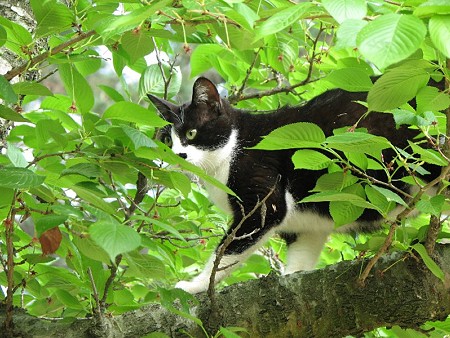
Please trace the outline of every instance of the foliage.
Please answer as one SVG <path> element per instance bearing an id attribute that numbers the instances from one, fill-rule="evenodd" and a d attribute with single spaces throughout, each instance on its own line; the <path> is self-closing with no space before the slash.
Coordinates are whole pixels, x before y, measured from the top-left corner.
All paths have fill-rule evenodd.
<path id="1" fill-rule="evenodd" d="M 83 317 L 98 308 L 118 314 L 154 301 L 170 306 L 174 299 L 181 298 L 185 315 L 189 317 L 188 294 L 171 288 L 177 280 L 196 273 L 224 233 L 228 218 L 208 202 L 203 190 L 185 175 L 190 172 L 213 184 L 221 185 L 196 167 L 177 157 L 155 137 L 157 129 L 167 124 L 145 100 L 147 92 L 175 100 L 186 97 L 185 89 L 192 78 L 212 69 L 223 78 L 230 101 L 240 107 L 255 110 L 273 109 L 285 104 L 298 104 L 336 86 L 349 91 L 368 91 L 367 111 L 383 111 L 394 116 L 398 124 L 407 124 L 420 129 L 435 149 L 426 149 L 415 143 L 408 149 L 395 149 L 387 139 L 367 134 L 363 129 L 351 133 L 341 130 L 327 139 L 316 125 L 287 125 L 264 138 L 258 148 L 300 147 L 293 159 L 295 167 L 313 170 L 328 168 L 329 172 L 318 181 L 314 193 L 304 201 L 330 201 L 330 210 L 337 226 L 351 222 L 359 216 L 364 208 L 373 208 L 385 215 L 397 205 L 415 207 L 427 214 L 439 215 L 448 206 L 443 195 L 429 197 L 421 192 L 410 202 L 404 202 L 404 194 L 373 184 L 367 169 L 390 171 L 377 156 L 380 149 L 391 148 L 397 152 L 397 162 L 413 173 L 421 171 L 423 162 L 449 168 L 448 155 L 436 136 L 446 133 L 446 118 L 442 111 L 450 106 L 449 94 L 426 85 L 431 80 L 450 79 L 445 59 L 450 57 L 450 6 L 446 0 L 414 0 L 397 3 L 378 0 L 324 0 L 320 3 L 304 2 L 237 0 L 194 1 L 78 0 L 68 7 L 56 0 L 30 0 L 38 26 L 33 33 L 0 16 L 0 45 L 24 61 L 24 66 L 0 76 L 0 117 L 16 122 L 7 139 L 8 145 L 0 156 L 0 215 L 5 229 L 0 236 L 1 261 L 0 284 L 14 290 L 13 302 L 33 315 L 49 317 Z M 278 269 L 284 257 L 282 242 L 274 238 L 259 254 L 253 256 L 224 283 L 235 283 Z M 418 253 L 438 276 L 442 273 L 421 245 L 412 243 L 425 238 L 428 227 L 427 215 L 414 219 L 399 219 L 402 225 L 396 229 L 392 247 Z M 362 236 L 353 240 L 332 239 L 322 257 L 321 266 L 345 259 L 352 259 L 367 250 L 378 251 L 386 235 Z M 64 86 L 64 94 L 48 89 L 45 82 L 25 80 L 21 74 L 30 69 L 58 78 Z M 104 76 L 104 64 L 113 64 L 115 85 L 100 84 L 95 89 L 90 83 Z M 36 51 L 34 47 L 38 39 L 48 39 L 49 51 Z M 128 72 L 140 77 L 138 90 L 132 90 Z M 404 180 L 423 188 L 429 188 L 412 175 Z M 234 328 L 221 328 L 221 335 L 235 337 Z M 107 109 L 101 110 L 99 96 L 108 97 Z M 407 335 L 396 328 L 391 334 L 401 337 Z M 373 86 L 371 77 L 381 74 L 381 78 Z M 406 102 L 415 98 L 417 105 L 414 109 Z M 448 237 L 444 227 L 439 236 Z M 18 75 L 20 82 L 8 82 Z M 6 257 L 13 257 L 13 266 Z"/>

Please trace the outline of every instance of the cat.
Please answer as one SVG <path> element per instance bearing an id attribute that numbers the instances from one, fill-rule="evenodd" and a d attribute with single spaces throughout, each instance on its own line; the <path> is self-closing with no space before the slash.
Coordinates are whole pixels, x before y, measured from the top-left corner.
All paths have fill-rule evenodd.
<path id="1" fill-rule="evenodd" d="M 333 129 L 352 126 L 359 120 L 358 127 L 366 128 L 369 133 L 385 137 L 395 146 L 403 149 L 408 146 L 408 139 L 413 139 L 418 132 L 404 125 L 397 127 L 391 114 L 373 112 L 361 119 L 367 109 L 356 101 L 366 101 L 367 92 L 349 92 L 339 89 L 329 90 L 301 106 L 285 107 L 270 112 L 255 114 L 232 107 L 226 99 L 221 98 L 215 85 L 206 78 L 200 77 L 193 84 L 192 102 L 179 106 L 152 95 L 148 96 L 159 112 L 171 125 L 161 133 L 163 140 L 181 157 L 205 170 L 207 174 L 214 177 L 234 191 L 239 198 L 229 195 L 213 185 L 205 183 L 211 201 L 234 217 L 231 226 L 221 243 L 237 228 L 234 239 L 226 247 L 215 277 L 216 283 L 224 279 L 231 271 L 248 257 L 276 232 L 287 241 L 287 264 L 284 273 L 288 274 L 298 271 L 314 269 L 328 236 L 334 231 L 334 224 L 329 212 L 329 202 L 296 203 L 310 194 L 318 179 L 327 170 L 295 170 L 291 158 L 296 149 L 270 151 L 250 149 L 261 141 L 262 137 L 279 127 L 298 122 L 310 122 L 319 126 L 327 136 L 333 135 Z M 198 293 L 208 289 L 215 259 L 218 253 L 216 249 L 201 273 L 190 281 L 180 281 L 175 286 L 191 293 Z M 348 231 L 373 231 L 379 228 L 381 216 L 376 210 L 366 209 L 357 221 L 344 227 Z M 385 163 L 390 163 L 395 155 L 392 150 L 383 150 L 382 156 Z M 380 180 L 386 180 L 381 169 L 369 173 Z M 405 189 L 407 184 L 396 182 L 398 189 Z M 254 208 L 256 212 L 245 218 Z M 400 170 L 397 175 L 406 175 Z"/>

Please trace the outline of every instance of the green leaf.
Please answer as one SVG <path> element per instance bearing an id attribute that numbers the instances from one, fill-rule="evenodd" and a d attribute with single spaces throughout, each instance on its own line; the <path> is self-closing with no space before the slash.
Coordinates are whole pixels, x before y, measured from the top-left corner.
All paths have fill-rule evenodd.
<path id="1" fill-rule="evenodd" d="M 0 105 L 0 117 L 4 119 L 16 122 L 31 122 L 26 118 L 22 116 L 22 115 L 11 109 L 10 108 L 3 105 Z"/>
<path id="2" fill-rule="evenodd" d="M 73 13 L 68 6 L 65 5 L 54 0 L 30 0 L 30 4 L 37 22 L 37 26 L 35 32 L 38 37 L 46 36 L 56 32 L 60 32 L 68 29 L 75 20 Z"/>
<path id="3" fill-rule="evenodd" d="M 368 202 L 364 199 L 355 194 L 340 192 L 330 191 L 325 192 L 321 192 L 308 196 L 300 201 L 299 203 L 314 202 L 340 202 L 345 201 L 349 202 L 354 205 L 359 207 L 378 210 L 376 206 Z"/>
<path id="4" fill-rule="evenodd" d="M 441 195 L 437 195 L 430 198 L 426 195 L 422 197 L 422 199 L 416 204 L 416 208 L 421 212 L 438 216 L 442 213 L 442 209 L 444 205 L 445 201 L 445 196 Z"/>
<path id="5" fill-rule="evenodd" d="M 352 153 L 354 152 L 346 154 L 346 155 L 348 159 L 352 164 L 361 169 L 364 171 L 367 170 L 368 166 L 368 160 L 365 154 L 361 153 Z"/>
<path id="6" fill-rule="evenodd" d="M 108 203 L 98 196 L 97 195 L 97 194 L 93 192 L 89 189 L 79 185 L 76 185 L 70 188 L 85 202 L 89 203 L 99 209 L 105 212 L 110 215 L 114 215 L 116 214 L 116 210 L 112 207 L 110 203 Z"/>
<path id="7" fill-rule="evenodd" d="M 255 35 L 255 41 L 264 37 L 278 32 L 292 25 L 305 16 L 309 13 L 309 9 L 313 7 L 313 4 L 309 2 L 305 2 L 290 6 L 282 10 L 271 16 L 258 27 L 256 28 Z"/>
<path id="8" fill-rule="evenodd" d="M 43 233 L 48 230 L 58 226 L 62 224 L 66 221 L 68 217 L 64 215 L 45 215 L 41 217 L 40 217 L 35 220 L 35 227 L 37 234 L 38 238 Z"/>
<path id="9" fill-rule="evenodd" d="M 64 304 L 66 308 L 79 310 L 83 310 L 85 308 L 84 307 L 78 298 L 72 295 L 72 294 L 65 290 L 61 289 L 56 289 L 54 293 L 59 300 L 60 300 L 62 304 Z"/>
<path id="10" fill-rule="evenodd" d="M 382 215 L 387 216 L 389 212 L 390 211 L 391 211 L 396 204 L 397 203 L 388 201 L 386 198 L 383 194 L 372 186 L 370 185 L 366 185 L 365 187 L 365 191 L 367 198 L 370 202 L 371 203 L 376 206 Z"/>
<path id="11" fill-rule="evenodd" d="M 75 245 L 82 254 L 87 257 L 96 261 L 102 262 L 108 264 L 111 262 L 109 256 L 104 249 L 99 246 L 96 242 L 89 237 L 82 237 L 74 236 L 72 240 Z"/>
<path id="12" fill-rule="evenodd" d="M 153 51 L 154 47 L 152 36 L 147 32 L 143 30 L 131 30 L 131 31 L 124 33 L 121 39 L 121 43 L 126 52 L 130 58 L 130 62 L 133 64 L 139 59 L 149 54 Z"/>
<path id="13" fill-rule="evenodd" d="M 39 83 L 33 82 L 20 81 L 12 85 L 13 89 L 16 94 L 27 95 L 49 96 L 53 96 L 53 94 L 48 88 L 43 85 Z"/>
<path id="14" fill-rule="evenodd" d="M 108 96 L 110 98 L 115 102 L 125 101 L 124 97 L 115 89 L 111 87 L 104 85 L 98 85 L 98 87 L 104 91 Z"/>
<path id="15" fill-rule="evenodd" d="M 325 136 L 322 130 L 316 125 L 312 123 L 302 122 L 297 122 L 299 123 L 290 124 L 276 129 L 266 136 L 255 146 L 251 149 L 272 150 L 298 148 L 321 148 L 321 143 L 325 141 Z"/>
<path id="16" fill-rule="evenodd" d="M 420 17 L 434 16 L 438 14 L 439 15 L 446 15 L 450 14 L 450 3 L 446 0 L 429 0 L 424 3 L 420 4 L 414 11 L 413 15 Z"/>
<path id="17" fill-rule="evenodd" d="M 20 148 L 11 143 L 7 143 L 7 156 L 11 162 L 15 167 L 20 167 L 24 168 L 29 165 L 25 158 Z"/>
<path id="18" fill-rule="evenodd" d="M 145 148 L 141 147 L 135 152 L 137 156 L 153 160 L 162 160 L 172 165 L 177 165 L 183 170 L 185 170 L 194 174 L 200 178 L 205 182 L 217 187 L 233 197 L 237 195 L 228 187 L 213 177 L 208 175 L 200 168 L 183 159 L 179 156 L 175 154 L 165 145 L 161 144 L 158 148 Z"/>
<path id="19" fill-rule="evenodd" d="M 236 333 L 234 332 L 248 332 L 244 329 L 240 328 L 229 327 L 225 328 L 224 327 L 220 327 L 220 332 L 223 336 L 225 338 L 239 338 L 243 336 Z"/>
<path id="20" fill-rule="evenodd" d="M 180 91 L 182 78 L 181 71 L 179 67 L 172 67 L 172 68 L 165 64 L 162 65 L 165 75 L 166 79 L 170 77 L 170 82 L 168 87 L 166 88 L 163 75 L 161 74 L 161 70 L 158 64 L 154 64 L 147 67 L 141 77 L 139 83 L 139 94 L 141 98 L 146 98 L 149 93 L 160 96 L 164 96 L 167 91 L 167 97 L 172 97 L 176 95 Z"/>
<path id="21" fill-rule="evenodd" d="M 157 127 L 163 127 L 169 123 L 158 116 L 155 110 L 146 109 L 139 105 L 134 103 L 125 101 L 115 103 L 108 108 L 106 110 L 103 115 L 103 118 L 112 119 L 116 119 L 136 123 L 142 125 L 152 126 Z"/>
<path id="22" fill-rule="evenodd" d="M 65 138 L 66 134 L 65 130 L 62 126 L 59 121 L 55 120 L 47 119 L 42 119 L 37 122 L 35 130 L 38 144 L 39 147 L 42 148 L 49 144 L 50 144 L 54 141 L 58 143 L 59 146 L 65 147 L 67 144 L 67 139 Z"/>
<path id="23" fill-rule="evenodd" d="M 342 171 L 335 172 L 329 173 L 323 175 L 318 179 L 314 188 L 312 191 L 316 192 L 323 191 L 340 191 L 347 187 L 354 185 L 358 180 L 357 178 L 347 171 L 346 172 Z"/>
<path id="24" fill-rule="evenodd" d="M 348 19 L 361 19 L 365 17 L 367 13 L 367 6 L 365 0 L 322 0 L 322 3 L 325 8 L 333 17 L 338 23 L 342 23 Z"/>
<path id="25" fill-rule="evenodd" d="M 173 235 L 183 242 L 187 242 L 186 241 L 185 239 L 177 229 L 169 224 L 167 224 L 161 220 L 153 219 L 152 218 L 151 223 L 155 225 L 155 233 L 157 233 L 158 228 L 159 228 Z"/>
<path id="26" fill-rule="evenodd" d="M 57 258 L 49 256 L 44 256 L 40 253 L 41 254 L 25 254 L 22 256 L 20 256 L 28 262 L 26 263 L 33 264 L 48 263 L 53 261 Z"/>
<path id="27" fill-rule="evenodd" d="M 3 26 L 0 26 L 0 47 L 4 45 L 6 43 L 7 39 L 7 32 Z"/>
<path id="28" fill-rule="evenodd" d="M 237 22 L 247 30 L 252 32 L 255 22 L 260 19 L 257 13 L 251 8 L 242 2 L 243 3 L 234 3 L 234 9 L 228 7 L 223 9 L 227 17 L 228 17 Z"/>
<path id="29" fill-rule="evenodd" d="M 18 97 L 14 91 L 13 88 L 3 75 L 0 75 L 0 98 L 5 100 L 6 102 L 11 103 L 16 103 L 18 99 Z"/>
<path id="30" fill-rule="evenodd" d="M 408 141 L 408 142 L 411 147 L 412 151 L 416 154 L 420 155 L 420 159 L 425 162 L 440 166 L 446 166 L 449 164 L 447 160 L 437 151 L 432 149 L 425 149 L 410 141 Z"/>
<path id="31" fill-rule="evenodd" d="M 442 270 L 436 263 L 428 254 L 425 248 L 422 244 L 418 243 L 412 246 L 412 248 L 417 252 L 418 252 L 425 264 L 432 273 L 444 283 L 445 279 L 444 273 Z"/>
<path id="32" fill-rule="evenodd" d="M 157 147 L 156 143 L 142 132 L 134 128 L 130 127 L 126 125 L 121 125 L 121 128 L 123 131 L 130 139 L 133 143 L 136 150 L 137 149 L 141 147 Z"/>
<path id="33" fill-rule="evenodd" d="M 429 22 L 429 30 L 431 39 L 436 47 L 448 58 L 450 58 L 450 15 L 443 16 L 441 15 L 434 15 Z"/>
<path id="34" fill-rule="evenodd" d="M 356 68 L 344 68 L 332 71 L 324 80 L 330 82 L 337 87 L 351 92 L 356 92 L 369 91 L 372 87 L 372 82 L 369 75 L 364 71 L 360 69 Z"/>
<path id="35" fill-rule="evenodd" d="M 391 147 L 389 141 L 383 137 L 373 135 L 368 133 L 360 132 L 347 132 L 345 133 L 331 136 L 326 139 L 327 147 L 342 151 L 359 153 L 376 154 L 382 150 Z"/>
<path id="36" fill-rule="evenodd" d="M 176 189 L 180 191 L 183 195 L 183 196 L 187 197 L 187 196 L 191 190 L 191 183 L 190 179 L 183 174 L 178 172 L 172 171 L 173 172 L 168 172 L 168 178 L 171 182 L 171 186 Z M 156 174 L 157 178 L 160 174 Z"/>
<path id="37" fill-rule="evenodd" d="M 0 209 L 6 207 L 11 207 L 11 203 L 13 203 L 14 189 L 8 188 L 4 188 L 0 186 Z"/>
<path id="38" fill-rule="evenodd" d="M 390 190 L 378 186 L 372 185 L 371 187 L 380 193 L 385 197 L 388 202 L 394 202 L 403 206 L 407 207 L 407 205 L 400 196 L 396 193 Z"/>
<path id="39" fill-rule="evenodd" d="M 65 113 L 69 111 L 71 106 L 72 102 L 71 98 L 67 96 L 59 94 L 55 94 L 54 96 L 48 96 L 44 98 L 41 104 L 41 108 L 43 109 L 54 110 L 59 110 Z"/>
<path id="40" fill-rule="evenodd" d="M 306 149 L 297 150 L 292 157 L 292 160 L 296 169 L 300 169 L 319 170 L 327 168 L 332 162 L 332 160 L 322 153 L 314 150 Z"/>
<path id="41" fill-rule="evenodd" d="M 359 50 L 362 55 L 371 61 L 378 67 L 383 69 L 406 58 L 414 53 L 421 45 L 426 35 L 427 31 L 426 27 L 422 21 L 416 17 L 411 15 L 390 14 L 380 16 L 363 27 L 359 33 L 357 39 L 357 45 Z"/>
<path id="42" fill-rule="evenodd" d="M 285 75 L 290 74 L 288 73 L 293 70 L 291 68 L 298 60 L 298 53 L 299 47 L 298 43 L 291 38 L 291 36 L 283 34 L 265 36 L 264 41 L 267 46 L 265 53 L 267 60 L 271 67 Z"/>
<path id="43" fill-rule="evenodd" d="M 124 256 L 128 263 L 129 267 L 126 272 L 125 275 L 136 277 L 148 278 L 155 279 L 161 279 L 165 278 L 165 266 L 160 259 L 153 257 L 148 254 L 142 254 L 135 252 L 130 253 L 125 253 Z"/>
<path id="44" fill-rule="evenodd" d="M 24 54 L 22 53 L 21 47 L 30 45 L 33 40 L 31 33 L 24 27 L 7 19 L 0 15 L 0 23 L 7 32 L 7 40 L 4 42 L 6 47 L 10 49 L 20 55 Z"/>
<path id="45" fill-rule="evenodd" d="M 66 169 L 65 169 L 61 172 L 60 177 L 66 176 L 69 175 L 79 175 L 83 176 L 87 178 L 96 178 L 101 176 L 101 171 L 99 166 L 95 164 L 91 163 L 78 163 Z"/>
<path id="46" fill-rule="evenodd" d="M 191 59 L 191 76 L 199 75 L 212 67 L 218 70 L 221 68 L 221 63 L 219 62 L 219 58 L 222 62 L 226 61 L 236 66 L 237 62 L 234 62 L 236 57 L 234 53 L 229 49 L 221 45 L 215 44 L 202 44 L 195 48 L 192 54 Z"/>
<path id="47" fill-rule="evenodd" d="M 141 239 L 138 233 L 132 228 L 119 223 L 103 221 L 100 221 L 93 224 L 89 227 L 89 232 L 93 240 L 102 248 L 106 251 L 113 262 L 116 256 L 136 249 L 141 243 Z"/>
<path id="48" fill-rule="evenodd" d="M 129 30 L 137 27 L 143 23 L 144 21 L 148 19 L 159 10 L 167 6 L 172 0 L 161 0 L 155 2 L 150 5 L 143 6 L 131 11 L 125 15 L 116 15 L 112 14 L 106 18 L 98 21 L 94 28 L 102 37 L 106 40 L 117 34 L 121 34 Z"/>
<path id="49" fill-rule="evenodd" d="M 92 90 L 89 84 L 85 78 L 80 74 L 73 64 L 59 64 L 59 71 L 62 82 L 63 81 L 65 89 L 67 93 L 80 111 L 82 113 L 88 113 L 94 104 L 94 95 Z"/>
<path id="50" fill-rule="evenodd" d="M 6 167 L 4 168 L 0 168 L 0 187 L 10 188 L 15 189 L 27 189 L 41 185 L 44 182 L 45 178 L 44 176 L 40 176 L 36 174 L 30 170 L 25 168 L 11 167 Z"/>
<path id="51" fill-rule="evenodd" d="M 80 74 L 85 77 L 98 71 L 99 71 L 102 66 L 102 58 L 96 50 L 92 50 L 88 49 L 89 50 L 83 50 L 81 54 L 75 54 L 69 56 L 69 61 L 73 62 Z M 66 58 L 67 61 L 67 57 Z"/>
<path id="52" fill-rule="evenodd" d="M 371 90 L 369 91 L 367 100 L 369 111 L 384 111 L 396 108 L 412 99 L 418 92 L 420 88 L 426 86 L 430 77 L 425 68 L 419 67 L 399 67 L 387 72 L 377 80 Z"/>
<path id="53" fill-rule="evenodd" d="M 364 211 L 364 208 L 355 205 L 350 202 L 344 201 L 331 201 L 329 207 L 330 213 L 335 223 L 335 227 L 337 227 L 354 222 L 361 216 Z M 353 185 L 346 188 L 342 192 L 355 194 L 365 200 L 364 188 L 360 185 Z"/>
<path id="54" fill-rule="evenodd" d="M 366 26 L 369 22 L 362 20 L 348 19 L 341 24 L 338 28 L 336 34 L 337 40 L 336 44 L 336 48 L 340 49 L 341 48 L 355 48 L 357 45 L 357 37 L 362 28 Z"/>
<path id="55" fill-rule="evenodd" d="M 394 119 L 396 124 L 399 125 L 405 124 L 409 125 L 422 126 L 427 126 L 431 125 L 433 121 L 430 121 L 426 119 L 418 114 L 405 109 L 395 109 L 391 112 L 393 112 Z"/>
<path id="56" fill-rule="evenodd" d="M 450 106 L 450 98 L 448 94 L 444 92 L 439 92 L 438 88 L 434 87 L 427 86 L 420 89 L 416 97 L 417 105 L 417 109 L 416 109 L 418 113 L 423 113 L 427 111 L 442 111 L 446 109 Z"/>

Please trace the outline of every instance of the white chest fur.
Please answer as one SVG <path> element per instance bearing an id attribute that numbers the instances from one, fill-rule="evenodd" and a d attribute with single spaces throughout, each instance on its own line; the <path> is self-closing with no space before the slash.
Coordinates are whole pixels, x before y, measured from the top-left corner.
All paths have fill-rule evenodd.
<path id="1" fill-rule="evenodd" d="M 231 165 L 237 146 L 237 142 L 238 134 L 237 130 L 232 130 L 228 141 L 218 148 L 213 150 L 203 150 L 191 145 L 183 146 L 173 129 L 172 130 L 172 138 L 173 144 L 172 149 L 176 154 L 185 153 L 187 156 L 186 160 L 202 168 L 208 175 L 213 177 L 223 184 L 227 185 Z M 227 194 L 221 189 L 209 183 L 204 184 L 213 203 L 228 213 L 232 212 L 231 208 L 229 204 Z"/>

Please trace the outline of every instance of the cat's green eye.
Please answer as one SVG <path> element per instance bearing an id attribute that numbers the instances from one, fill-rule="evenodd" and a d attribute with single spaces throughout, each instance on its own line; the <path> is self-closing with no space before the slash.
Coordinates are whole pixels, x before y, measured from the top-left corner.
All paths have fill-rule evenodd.
<path id="1" fill-rule="evenodd" d="M 164 136 L 162 140 L 164 144 L 171 148 L 173 144 L 172 139 L 170 136 Z"/>
<path id="2" fill-rule="evenodd" d="M 197 133 L 197 130 L 195 129 L 191 129 L 186 132 L 186 137 L 188 140 L 192 140 L 196 137 Z"/>

